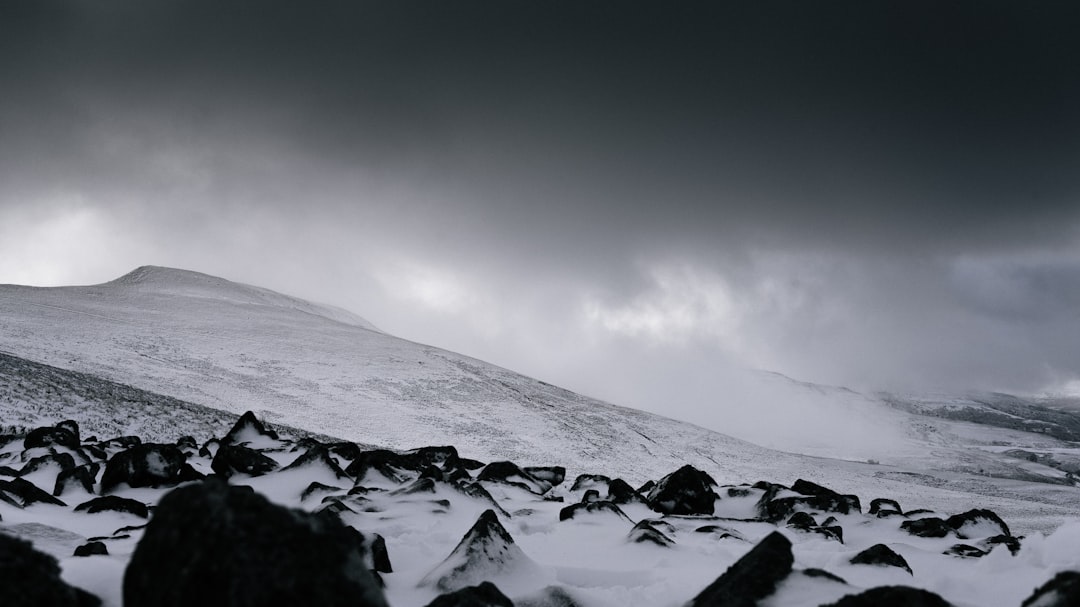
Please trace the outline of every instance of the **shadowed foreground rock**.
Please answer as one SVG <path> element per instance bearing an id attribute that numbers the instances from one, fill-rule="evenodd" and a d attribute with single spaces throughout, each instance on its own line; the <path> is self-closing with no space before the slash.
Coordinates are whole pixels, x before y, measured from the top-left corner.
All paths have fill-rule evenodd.
<path id="1" fill-rule="evenodd" d="M 0 604 L 15 606 L 95 607 L 101 604 L 98 598 L 80 589 L 70 586 L 60 578 L 60 569 L 55 558 L 34 549 L 30 543 L 0 532 Z"/>
<path id="2" fill-rule="evenodd" d="M 1072 571 L 1063 571 L 1037 589 L 1031 596 L 1024 600 L 1021 607 L 1066 607 L 1080 605 L 1080 572 Z"/>
<path id="3" fill-rule="evenodd" d="M 507 597 L 492 583 L 486 581 L 474 586 L 469 586 L 450 593 L 441 595 L 428 604 L 427 607 L 514 607 L 513 602 Z"/>
<path id="4" fill-rule="evenodd" d="M 824 607 L 952 607 L 949 603 L 935 593 L 920 589 L 904 586 L 883 586 L 868 590 L 859 594 L 846 596 L 837 602 Z"/>
<path id="5" fill-rule="evenodd" d="M 774 593 L 779 583 L 791 573 L 793 560 L 790 541 L 778 532 L 773 532 L 734 564 L 722 575 L 688 603 L 688 607 L 753 607 L 761 600 Z"/>
<path id="6" fill-rule="evenodd" d="M 214 479 L 173 490 L 161 500 L 125 572 L 123 590 L 125 607 L 145 605 L 168 606 L 229 605 L 233 607 L 304 605 L 367 607 L 386 607 L 382 592 L 366 566 L 360 535 L 332 517 L 322 517 L 280 507 L 248 489 L 229 485 Z"/>

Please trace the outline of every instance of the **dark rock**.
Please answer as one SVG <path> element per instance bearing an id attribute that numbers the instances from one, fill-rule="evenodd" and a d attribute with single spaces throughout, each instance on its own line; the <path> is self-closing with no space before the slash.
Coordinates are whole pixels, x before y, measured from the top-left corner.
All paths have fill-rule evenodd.
<path id="1" fill-rule="evenodd" d="M 362 452 L 345 469 L 345 473 L 355 479 L 358 483 L 362 482 L 367 474 L 372 471 L 376 472 L 393 482 L 399 483 L 410 482 L 419 476 L 421 469 L 411 457 L 402 455 L 388 450 L 378 449 Z"/>
<path id="2" fill-rule="evenodd" d="M 871 501 L 868 514 L 881 516 L 881 513 L 886 512 L 893 512 L 901 514 L 904 513 L 896 500 L 881 498 L 876 498 Z"/>
<path id="3" fill-rule="evenodd" d="M 20 471 L 12 468 L 8 466 L 0 466 L 0 476 L 5 476 L 14 478 L 19 476 Z"/>
<path id="4" fill-rule="evenodd" d="M 195 452 L 200 448 L 193 436 L 183 436 L 178 438 L 175 443 L 177 447 L 183 450 L 189 450 Z"/>
<path id="5" fill-rule="evenodd" d="M 517 598 L 515 602 L 515 607 L 584 607 L 584 604 L 574 597 L 564 588 L 557 586 L 548 586 L 537 593 L 524 597 Z"/>
<path id="6" fill-rule="evenodd" d="M 837 492 L 815 483 L 802 479 L 797 479 L 791 487 L 792 491 L 806 495 L 835 495 Z"/>
<path id="7" fill-rule="evenodd" d="M 331 472 L 337 479 L 348 479 L 347 475 L 333 459 L 330 455 L 328 448 L 320 444 L 310 449 L 291 463 L 283 468 L 283 470 L 289 470 L 305 468 L 311 466 L 320 466 Z"/>
<path id="8" fill-rule="evenodd" d="M 791 573 L 793 562 L 790 541 L 778 532 L 773 532 L 765 538 L 734 564 L 723 574 L 688 603 L 688 607 L 753 607 L 761 600 L 773 594 L 780 582 Z"/>
<path id="9" fill-rule="evenodd" d="M 96 555 L 108 555 L 108 551 L 104 543 L 100 541 L 91 541 L 75 548 L 73 556 L 80 557 L 86 557 Z"/>
<path id="10" fill-rule="evenodd" d="M 74 437 L 77 446 L 81 441 L 80 436 L 80 429 L 78 423 L 73 420 L 65 420 L 56 424 L 56 428 L 61 428 L 69 431 Z"/>
<path id="11" fill-rule="evenodd" d="M 825 536 L 829 539 L 834 539 L 842 544 L 844 543 L 843 536 L 843 530 L 841 526 L 836 525 L 826 526 L 823 525 L 811 530 Z"/>
<path id="12" fill-rule="evenodd" d="M 571 505 L 561 509 L 559 515 L 559 520 L 562 521 L 570 520 L 583 515 L 607 514 L 617 516 L 630 522 L 629 517 L 616 505 L 610 502 L 604 501 L 596 501 L 598 502 L 580 503 Z"/>
<path id="13" fill-rule="evenodd" d="M 137 436 L 121 436 L 99 442 L 98 446 L 107 450 L 125 450 L 142 444 L 141 438 Z"/>
<path id="14" fill-rule="evenodd" d="M 273 440 L 278 440 L 278 436 L 276 432 L 266 427 L 263 423 L 259 421 L 251 411 L 247 411 L 241 416 L 230 430 L 220 442 L 221 446 L 232 445 L 240 445 L 250 442 L 259 438 L 265 438 Z"/>
<path id="15" fill-rule="evenodd" d="M 370 557 L 370 565 L 372 570 L 383 573 L 389 573 L 393 572 L 384 537 L 376 533 L 371 534 L 363 534 L 364 540 L 364 544 Z"/>
<path id="16" fill-rule="evenodd" d="M 123 581 L 123 601 L 125 605 L 154 605 L 164 607 L 183 607 L 226 604 L 235 607 L 251 607 L 267 605 L 311 605 L 365 607 L 386 607 L 380 587 L 363 564 L 365 553 L 360 535 L 333 517 L 314 515 L 277 506 L 255 492 L 214 479 L 175 489 L 162 498 L 129 562 Z"/>
<path id="17" fill-rule="evenodd" d="M 181 465 L 180 471 L 178 477 L 179 482 L 199 481 L 204 479 L 206 476 L 193 468 L 189 463 L 186 462 Z"/>
<path id="18" fill-rule="evenodd" d="M 463 467 L 470 471 L 482 469 L 486 464 L 483 462 L 477 460 L 466 458 L 460 458 L 460 461 Z"/>
<path id="19" fill-rule="evenodd" d="M 919 537 L 938 538 L 946 537 L 954 532 L 953 528 L 947 524 L 945 520 L 935 517 L 928 517 L 919 519 L 905 521 L 901 523 L 901 528 L 911 534 Z"/>
<path id="20" fill-rule="evenodd" d="M 24 440 L 24 449 L 30 449 L 43 447 L 60 446 L 74 449 L 80 445 L 77 436 L 68 429 L 55 426 L 53 427 L 40 427 L 35 429 L 28 433 Z"/>
<path id="21" fill-rule="evenodd" d="M 0 480 L 0 500 L 6 502 L 19 508 L 23 508 L 35 503 L 43 503 L 61 506 L 67 506 L 64 502 L 54 497 L 23 478 L 16 478 L 10 481 Z"/>
<path id="22" fill-rule="evenodd" d="M 833 516 L 828 516 L 825 520 L 821 522 L 821 527 L 826 527 L 838 525 L 838 520 Z"/>
<path id="23" fill-rule="evenodd" d="M 553 487 L 562 484 L 565 480 L 566 471 L 565 467 L 559 466 L 552 466 L 550 467 L 525 467 L 524 471 L 537 479 L 547 482 Z"/>
<path id="24" fill-rule="evenodd" d="M 601 501 L 599 491 L 595 489 L 590 489 L 585 491 L 581 500 L 580 503 L 591 503 Z"/>
<path id="25" fill-rule="evenodd" d="M 53 491 L 53 495 L 58 497 L 62 495 L 73 488 L 78 487 L 89 493 L 93 493 L 93 486 L 99 465 L 97 464 L 88 464 L 63 471 L 57 476 Z"/>
<path id="26" fill-rule="evenodd" d="M 312 482 L 305 488 L 301 494 L 301 501 L 305 500 L 309 497 L 317 492 L 339 492 L 345 490 L 342 488 L 328 485 L 318 482 Z"/>
<path id="27" fill-rule="evenodd" d="M 656 482 L 652 480 L 647 480 L 642 486 L 637 489 L 638 493 L 642 495 L 647 495 L 649 491 L 651 491 L 654 486 L 655 488 Z"/>
<path id="28" fill-rule="evenodd" d="M 19 473 L 20 477 L 48 467 L 55 467 L 61 472 L 73 469 L 76 465 L 73 456 L 69 453 L 55 453 L 34 458 L 29 461 L 22 469 Z"/>
<path id="29" fill-rule="evenodd" d="M 974 546 L 966 544 L 955 544 L 943 552 L 943 554 L 969 558 L 978 558 L 986 555 L 986 552 Z"/>
<path id="30" fill-rule="evenodd" d="M 904 513 L 908 516 L 914 516 L 924 514 L 931 514 L 935 512 L 928 509 L 916 509 Z"/>
<path id="31" fill-rule="evenodd" d="M 635 503 L 646 504 L 646 499 L 622 479 L 616 478 L 611 481 L 608 487 L 607 500 L 620 505 Z"/>
<path id="32" fill-rule="evenodd" d="M 215 456 L 221 445 L 220 441 L 215 438 L 211 438 L 204 443 L 200 448 L 198 453 L 200 457 L 212 458 Z"/>
<path id="33" fill-rule="evenodd" d="M 838 494 L 828 495 L 796 496 L 771 499 L 763 503 L 759 502 L 759 506 L 763 506 L 763 518 L 771 522 L 779 522 L 789 517 L 800 508 L 805 508 L 813 511 L 824 512 L 832 512 L 840 514 L 848 514 L 854 509 L 858 512 L 858 503 L 851 500 L 854 496 L 843 496 Z"/>
<path id="34" fill-rule="evenodd" d="M 687 465 L 661 479 L 649 492 L 647 497 L 648 505 L 655 511 L 666 514 L 687 515 L 699 514 L 712 515 L 715 510 L 715 501 L 720 497 L 712 490 L 717 484 L 708 474 L 691 466 Z"/>
<path id="35" fill-rule="evenodd" d="M 79 512 L 84 511 L 90 514 L 102 512 L 116 512 L 127 513 L 144 518 L 149 518 L 149 512 L 147 506 L 143 503 L 136 500 L 111 495 L 102 497 L 94 498 L 75 507 L 74 510 Z"/>
<path id="36" fill-rule="evenodd" d="M 498 513 L 508 517 L 509 515 L 485 488 L 477 482 L 455 482 L 450 484 L 454 489 L 469 497 L 483 501 Z"/>
<path id="37" fill-rule="evenodd" d="M 1016 555 L 1020 550 L 1021 546 L 1019 538 L 1012 536 L 999 535 L 984 539 L 982 545 L 987 552 L 991 551 L 996 545 L 1005 545 L 1012 555 Z"/>
<path id="38" fill-rule="evenodd" d="M 591 489 L 597 489 L 602 488 L 606 490 L 611 481 L 609 477 L 603 475 L 591 474 L 580 474 L 575 480 L 571 487 L 571 491 L 575 491 Z"/>
<path id="39" fill-rule="evenodd" d="M 442 592 L 449 592 L 490 579 L 493 574 L 501 574 L 527 576 L 537 574 L 540 568 L 524 554 L 500 522 L 493 510 L 486 510 L 469 530 L 448 557 L 420 580 L 420 586 L 433 586 Z"/>
<path id="40" fill-rule="evenodd" d="M 946 522 L 952 529 L 956 530 L 958 538 L 967 539 L 977 535 L 976 527 L 993 526 L 1000 532 L 990 534 L 989 536 L 1003 535 L 1011 536 L 1008 526 L 996 513 L 987 509 L 973 509 L 966 512 L 949 517 Z"/>
<path id="41" fill-rule="evenodd" d="M 742 487 L 729 487 L 727 490 L 728 497 L 735 498 L 741 498 L 750 496 L 751 492 L 750 489 Z"/>
<path id="42" fill-rule="evenodd" d="M 635 543 L 651 543 L 663 547 L 671 547 L 676 543 L 647 520 L 642 520 L 635 525 L 628 534 L 628 541 Z"/>
<path id="43" fill-rule="evenodd" d="M 211 464 L 212 470 L 221 477 L 228 478 L 236 474 L 242 474 L 250 476 L 259 476 L 278 470 L 278 463 L 274 460 L 256 450 L 244 446 L 223 444 L 218 450 Z"/>
<path id="44" fill-rule="evenodd" d="M 826 579 L 840 583 L 847 584 L 846 580 L 825 570 L 816 568 L 809 568 L 802 571 L 803 574 L 809 577 Z"/>
<path id="45" fill-rule="evenodd" d="M 356 459 L 363 451 L 360 446 L 352 442 L 343 441 L 331 443 L 326 445 L 332 454 L 350 462 Z"/>
<path id="46" fill-rule="evenodd" d="M 1080 604 L 1080 572 L 1074 571 L 1064 571 L 1059 573 L 1053 578 L 1035 590 L 1032 595 L 1023 601 L 1021 607 L 1032 607 L 1036 605 L 1040 607 L 1074 607 Z"/>
<path id="47" fill-rule="evenodd" d="M 513 602 L 507 597 L 491 582 L 485 581 L 478 585 L 465 587 L 453 592 L 441 595 L 428 604 L 427 607 L 514 607 Z"/>
<path id="48" fill-rule="evenodd" d="M 429 477 L 424 477 L 406 486 L 390 492 L 390 495 L 408 495 L 422 493 L 436 493 L 436 488 L 435 481 Z"/>
<path id="49" fill-rule="evenodd" d="M 883 586 L 868 590 L 856 595 L 847 595 L 835 603 L 823 607 L 952 607 L 949 603 L 936 594 L 925 590 L 903 586 Z"/>
<path id="50" fill-rule="evenodd" d="M 876 544 L 855 555 L 849 562 L 853 564 L 859 564 L 897 567 L 906 570 L 908 573 L 913 575 L 911 568 L 903 557 L 888 547 L 883 544 Z"/>
<path id="51" fill-rule="evenodd" d="M 55 558 L 34 549 L 30 543 L 0 532 L 0 597 L 5 605 L 18 606 L 81 607 L 98 607 L 101 603 L 100 599 L 80 589 L 71 586 L 62 580 L 58 563 Z"/>
<path id="52" fill-rule="evenodd" d="M 101 493 L 107 493 L 121 483 L 125 483 L 132 487 L 155 487 L 170 486 L 181 482 L 180 475 L 181 468 L 186 461 L 186 456 L 177 446 L 170 444 L 137 444 L 115 454 L 108 461 L 101 479 Z"/>
<path id="53" fill-rule="evenodd" d="M 513 463 L 508 461 L 491 462 L 481 470 L 477 476 L 477 480 L 493 482 L 516 483 L 523 485 L 530 491 L 541 496 L 553 487 L 550 483 L 533 477 Z"/>
<path id="54" fill-rule="evenodd" d="M 788 519 L 786 526 L 806 530 L 819 526 L 812 516 L 804 512 L 797 512 Z"/>

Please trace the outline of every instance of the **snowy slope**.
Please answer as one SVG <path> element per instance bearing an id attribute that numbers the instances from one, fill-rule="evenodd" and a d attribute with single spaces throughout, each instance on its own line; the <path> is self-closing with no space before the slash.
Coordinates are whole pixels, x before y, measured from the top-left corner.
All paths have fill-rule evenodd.
<path id="1" fill-rule="evenodd" d="M 44 288 L 0 285 L 0 350 L 18 357 L 84 373 L 195 404 L 236 413 L 251 409 L 270 421 L 366 444 L 402 449 L 424 445 L 455 444 L 464 456 L 486 461 L 507 459 L 525 465 L 564 465 L 570 475 L 599 469 L 635 484 L 658 477 L 688 462 L 724 482 L 751 482 L 759 478 L 788 483 L 801 476 L 845 492 L 878 495 L 904 495 L 926 507 L 946 511 L 978 494 L 979 503 L 997 510 L 1021 529 L 1049 530 L 1080 514 L 1076 487 L 1027 482 L 1010 473 L 994 479 L 978 473 L 982 464 L 954 466 L 963 458 L 1021 461 L 939 441 L 937 432 L 914 433 L 899 449 L 883 449 L 879 465 L 800 456 L 767 449 L 686 423 L 597 401 L 468 357 L 389 336 L 353 314 L 194 272 L 145 266 L 110 283 L 95 286 Z M 848 395 L 841 408 L 806 413 L 826 425 L 839 416 L 860 414 L 865 398 Z M 911 426 L 912 415 L 893 410 L 887 423 Z M 842 444 L 822 444 L 820 452 L 841 451 Z M 838 402 L 825 392 L 822 402 Z"/>

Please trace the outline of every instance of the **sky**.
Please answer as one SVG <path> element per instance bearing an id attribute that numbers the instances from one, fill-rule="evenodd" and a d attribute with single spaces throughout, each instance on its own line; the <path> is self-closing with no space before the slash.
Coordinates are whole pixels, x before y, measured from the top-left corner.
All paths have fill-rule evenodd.
<path id="1" fill-rule="evenodd" d="M 461 352 L 606 400 L 697 420 L 710 410 L 715 427 L 732 369 L 765 369 L 807 381 L 863 389 L 1080 393 L 1080 36 L 1076 3 L 972 1 L 728 2 L 276 2 L 11 0 L 0 6 L 0 283 L 52 285 L 104 283 L 146 263 L 191 269 L 347 308 L 395 335 Z"/>

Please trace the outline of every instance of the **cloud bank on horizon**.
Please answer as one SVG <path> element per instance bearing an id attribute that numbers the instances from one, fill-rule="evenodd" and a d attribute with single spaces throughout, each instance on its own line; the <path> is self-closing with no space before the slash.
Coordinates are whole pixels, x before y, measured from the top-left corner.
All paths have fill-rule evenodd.
<path id="1" fill-rule="evenodd" d="M 0 10 L 0 283 L 102 283 L 146 262 L 194 269 L 350 308 L 391 333 L 457 350 L 613 401 L 679 415 L 715 407 L 730 367 L 765 368 L 813 381 L 867 388 L 929 389 L 1076 390 L 1080 373 L 1080 101 L 1078 11 L 1071 3 L 907 2 L 900 5 L 765 3 L 478 3 L 361 2 L 306 5 L 272 2 L 13 2 Z"/>

